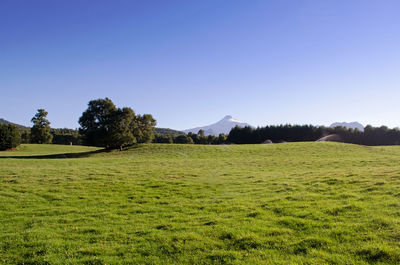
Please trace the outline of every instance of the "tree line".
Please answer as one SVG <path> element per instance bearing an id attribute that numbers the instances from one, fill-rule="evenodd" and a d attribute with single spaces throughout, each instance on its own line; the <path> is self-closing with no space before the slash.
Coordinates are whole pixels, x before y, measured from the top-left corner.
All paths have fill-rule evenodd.
<path id="1" fill-rule="evenodd" d="M 227 135 L 223 134 L 219 134 L 219 136 L 210 135 L 206 136 L 205 137 L 204 132 L 203 130 L 199 130 L 197 134 L 190 132 L 187 134 L 183 134 L 185 133 L 175 135 L 171 134 L 155 134 L 155 136 L 153 140 L 153 143 L 168 143 L 173 144 L 171 143 L 180 144 L 209 144 L 213 145 L 220 144 L 226 144 L 227 142 Z"/>
<path id="2" fill-rule="evenodd" d="M 186 134 L 167 129 L 157 130 L 163 133 L 155 133 L 156 120 L 149 114 L 138 115 L 129 107 L 117 108 L 109 98 L 90 100 L 87 108 L 79 119 L 80 129 L 55 129 L 50 127 L 50 121 L 46 118 L 48 114 L 46 110 L 40 108 L 31 120 L 33 125 L 28 131 L 11 124 L 0 124 L 0 150 L 13 149 L 21 143 L 31 143 L 44 144 L 48 143 L 61 144 L 85 145 L 103 147 L 110 149 L 118 149 L 138 143 L 213 144 L 258 144 L 268 142 L 280 143 L 285 142 L 315 141 L 327 135 L 335 135 L 340 142 L 373 146 L 378 145 L 400 145 L 400 132 L 398 128 L 390 129 L 385 126 L 378 127 L 366 126 L 363 131 L 341 127 L 330 128 L 321 126 L 305 125 L 286 125 L 268 126 L 255 128 L 235 126 L 228 135 L 221 134 L 217 136 L 210 135 L 206 136 L 202 129 L 197 133 L 190 133 Z"/>
<path id="3" fill-rule="evenodd" d="M 242 128 L 237 126 L 231 130 L 227 138 L 227 142 L 238 144 L 259 144 L 267 141 L 271 141 L 275 143 L 286 142 L 316 141 L 325 136 L 332 135 L 338 136 L 337 141 L 348 143 L 358 144 L 370 146 L 385 145 L 400 145 L 400 131 L 398 128 L 390 129 L 386 126 L 376 127 L 369 125 L 364 128 L 364 131 L 342 127 L 329 128 L 324 126 L 302 125 L 292 125 L 288 124 L 286 125 L 269 126 L 254 128 L 248 126 Z"/>

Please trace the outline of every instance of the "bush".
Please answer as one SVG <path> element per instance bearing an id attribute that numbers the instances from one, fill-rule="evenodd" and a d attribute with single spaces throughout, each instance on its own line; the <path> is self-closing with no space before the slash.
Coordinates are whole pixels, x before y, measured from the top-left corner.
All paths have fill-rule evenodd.
<path id="1" fill-rule="evenodd" d="M 177 136 L 173 139 L 174 143 L 181 144 L 193 144 L 193 142 L 192 138 L 191 138 L 186 135 L 182 134 Z"/>
<path id="2" fill-rule="evenodd" d="M 169 144 L 173 143 L 173 139 L 171 135 L 165 135 L 159 134 L 155 134 L 155 138 L 153 139 L 153 143 L 169 143 Z"/>
<path id="3" fill-rule="evenodd" d="M 5 150 L 17 147 L 21 142 L 21 137 L 20 133 L 18 129 L 15 125 L 9 124 L 0 124 L 0 150 Z"/>

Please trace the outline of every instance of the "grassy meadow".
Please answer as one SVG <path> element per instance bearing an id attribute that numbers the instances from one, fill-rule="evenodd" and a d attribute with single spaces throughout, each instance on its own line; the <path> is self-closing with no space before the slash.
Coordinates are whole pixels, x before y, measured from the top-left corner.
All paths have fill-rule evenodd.
<path id="1" fill-rule="evenodd" d="M 0 264 L 286 264 L 400 264 L 400 147 L 369 147 L 345 144 L 344 143 L 289 143 L 269 145 L 221 145 L 217 146 L 156 144 L 142 145 L 122 151 L 107 152 L 92 147 L 45 145 L 23 145 L 16 151 L 0 152 Z"/>

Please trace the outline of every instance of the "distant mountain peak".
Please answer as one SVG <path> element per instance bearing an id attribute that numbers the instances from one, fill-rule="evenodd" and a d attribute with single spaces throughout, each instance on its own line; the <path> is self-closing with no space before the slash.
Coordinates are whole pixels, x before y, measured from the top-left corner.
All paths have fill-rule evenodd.
<path id="1" fill-rule="evenodd" d="M 335 122 L 330 125 L 330 127 L 334 128 L 335 127 L 339 127 L 337 126 L 344 127 L 350 129 L 357 129 L 361 131 L 364 131 L 364 126 L 358 122 Z"/>
<path id="2" fill-rule="evenodd" d="M 230 115 L 226 115 L 224 118 L 217 122 L 213 124 L 205 126 L 198 127 L 190 129 L 184 130 L 185 134 L 190 132 L 194 133 L 198 133 L 199 130 L 203 130 L 206 136 L 207 135 L 213 135 L 217 136 L 222 133 L 225 134 L 229 134 L 230 130 L 236 126 L 244 127 L 247 126 L 252 126 L 244 122 L 242 122 L 234 118 Z"/>
<path id="3" fill-rule="evenodd" d="M 236 119 L 230 115 L 226 115 L 222 120 L 219 121 L 222 122 L 230 122 L 241 123 L 245 123 Z"/>

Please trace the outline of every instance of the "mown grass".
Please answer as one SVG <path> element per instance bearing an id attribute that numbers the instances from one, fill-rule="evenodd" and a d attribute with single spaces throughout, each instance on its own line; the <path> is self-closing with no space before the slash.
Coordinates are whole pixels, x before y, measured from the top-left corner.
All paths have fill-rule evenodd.
<path id="1" fill-rule="evenodd" d="M 400 264 L 400 147 L 370 147 L 333 143 L 289 143 L 273 145 L 213 146 L 189 145 L 142 145 L 123 151 L 104 152 L 95 148 L 72 146 L 40 145 L 23 145 L 18 152 L 0 152 L 0 264 L 262 264 Z"/>

